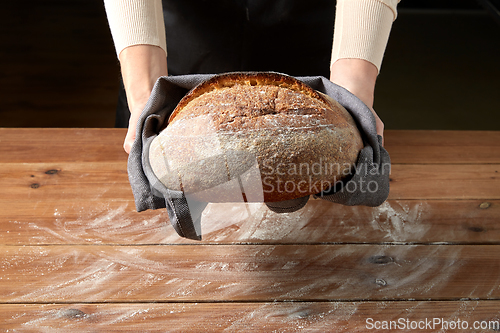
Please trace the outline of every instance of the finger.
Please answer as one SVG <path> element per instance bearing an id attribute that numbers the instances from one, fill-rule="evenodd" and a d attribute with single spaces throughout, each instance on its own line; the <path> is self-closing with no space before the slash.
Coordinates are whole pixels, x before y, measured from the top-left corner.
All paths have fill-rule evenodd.
<path id="1" fill-rule="evenodd" d="M 370 109 L 374 116 L 376 121 L 376 133 L 382 137 L 382 147 L 384 144 L 384 124 L 373 108 L 370 108 Z"/>
<path id="2" fill-rule="evenodd" d="M 124 150 L 129 154 L 136 135 L 135 131 L 135 127 L 133 128 L 129 128 L 129 129 L 125 138 L 123 146 Z"/>

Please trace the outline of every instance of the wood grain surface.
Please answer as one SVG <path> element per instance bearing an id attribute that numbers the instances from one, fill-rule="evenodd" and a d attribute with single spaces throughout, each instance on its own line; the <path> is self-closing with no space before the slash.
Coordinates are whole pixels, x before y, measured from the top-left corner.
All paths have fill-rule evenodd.
<path id="1" fill-rule="evenodd" d="M 407 243 L 496 244 L 500 243 L 500 200 L 460 200 L 459 204 L 453 200 L 389 200 L 380 207 L 356 207 L 340 206 L 317 200 L 311 200 L 303 210 L 290 214 L 282 215 L 271 212 L 262 204 L 210 204 L 206 209 L 202 224 L 203 243 L 218 244 L 237 244 L 242 243 L 265 244 L 275 243 L 286 244 L 344 243 Z M 165 210 L 149 211 L 137 213 L 133 202 L 107 199 L 89 201 L 60 199 L 34 204 L 30 202 L 7 200 L 0 200 L 0 244 L 14 245 L 91 244 L 132 244 L 139 245 L 172 244 L 198 244 L 198 242 L 180 238 L 169 225 L 168 216 Z M 224 219 L 229 214 L 231 219 Z"/>
<path id="2" fill-rule="evenodd" d="M 379 323 L 401 320 L 408 324 L 436 318 L 448 322 L 467 321 L 469 332 L 493 332 L 499 330 L 500 272 L 500 132 L 420 131 L 386 131 L 386 146 L 392 160 L 390 199 L 378 207 L 348 207 L 312 199 L 303 210 L 290 214 L 274 214 L 261 204 L 210 204 L 205 210 L 202 222 L 203 238 L 201 242 L 179 238 L 170 225 L 165 210 L 136 212 L 127 174 L 127 156 L 121 148 L 125 129 L 0 129 L 0 303 L 0 331 L 48 332 L 61 331 L 257 332 L 367 332 L 370 319 Z M 421 331 L 455 332 L 457 327 L 427 327 Z M 476 321 L 484 328 L 471 328 Z M 407 327 L 398 331 L 413 331 Z"/>
<path id="3" fill-rule="evenodd" d="M 337 300 L 439 300 L 500 298 L 500 254 L 496 245 L 301 245 L 200 245 L 154 246 L 50 246 L 0 247 L 2 258 L 0 278 L 0 303 L 20 302 L 43 303 L 88 301 L 93 302 L 121 302 L 188 301 L 192 302 L 223 301 L 272 301 Z"/>
<path id="4" fill-rule="evenodd" d="M 97 331 L 116 332 L 130 331 L 143 332 L 198 332 L 202 333 L 209 332 L 349 332 L 389 331 L 375 329 L 375 325 L 382 326 L 386 322 L 402 325 L 396 332 L 444 332 L 461 331 L 454 329 L 445 329 L 453 326 L 470 327 L 462 332 L 498 332 L 500 314 L 497 301 L 463 301 L 451 302 L 414 301 L 378 302 L 321 302 L 203 303 L 144 303 L 54 304 L 0 305 L 0 320 L 6 330 L 17 330 L 43 332 L 57 330 Z"/>

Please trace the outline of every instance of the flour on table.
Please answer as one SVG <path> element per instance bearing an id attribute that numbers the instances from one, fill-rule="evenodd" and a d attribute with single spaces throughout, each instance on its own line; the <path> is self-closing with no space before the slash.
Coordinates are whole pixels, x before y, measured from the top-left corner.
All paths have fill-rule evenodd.
<path id="1" fill-rule="evenodd" d="M 396 202 L 390 203 L 386 201 L 381 206 L 373 208 L 372 215 L 372 220 L 369 222 L 373 229 L 381 232 L 385 234 L 384 238 L 388 241 L 399 241 L 404 242 L 410 239 L 414 240 L 418 239 L 422 239 L 431 226 L 423 223 L 430 212 L 430 206 L 424 201 L 416 203 Z"/>

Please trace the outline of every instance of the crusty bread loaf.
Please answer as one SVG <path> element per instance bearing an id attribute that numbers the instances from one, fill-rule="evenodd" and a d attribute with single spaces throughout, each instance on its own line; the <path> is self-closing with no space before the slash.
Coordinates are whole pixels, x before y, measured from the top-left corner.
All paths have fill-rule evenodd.
<path id="1" fill-rule="evenodd" d="M 150 164 L 157 178 L 169 189 L 180 190 L 195 199 L 209 202 L 254 201 L 272 202 L 292 199 L 316 193 L 327 189 L 350 174 L 363 144 L 360 134 L 352 117 L 339 103 L 316 91 L 300 81 L 286 75 L 267 72 L 250 73 L 229 73 L 216 76 L 194 88 L 181 100 L 169 119 L 169 124 L 152 142 L 149 154 Z"/>

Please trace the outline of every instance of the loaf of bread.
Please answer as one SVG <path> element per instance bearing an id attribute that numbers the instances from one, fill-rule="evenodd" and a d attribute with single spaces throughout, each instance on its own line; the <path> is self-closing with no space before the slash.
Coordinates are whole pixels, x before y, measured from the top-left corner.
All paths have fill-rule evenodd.
<path id="1" fill-rule="evenodd" d="M 269 72 L 242 72 L 217 75 L 194 88 L 181 100 L 169 118 L 168 126 L 153 140 L 149 152 L 150 165 L 157 178 L 169 189 L 182 191 L 194 199 L 209 202 L 273 202 L 287 200 L 321 192 L 350 175 L 363 144 L 360 134 L 352 117 L 339 103 L 290 76 Z"/>

